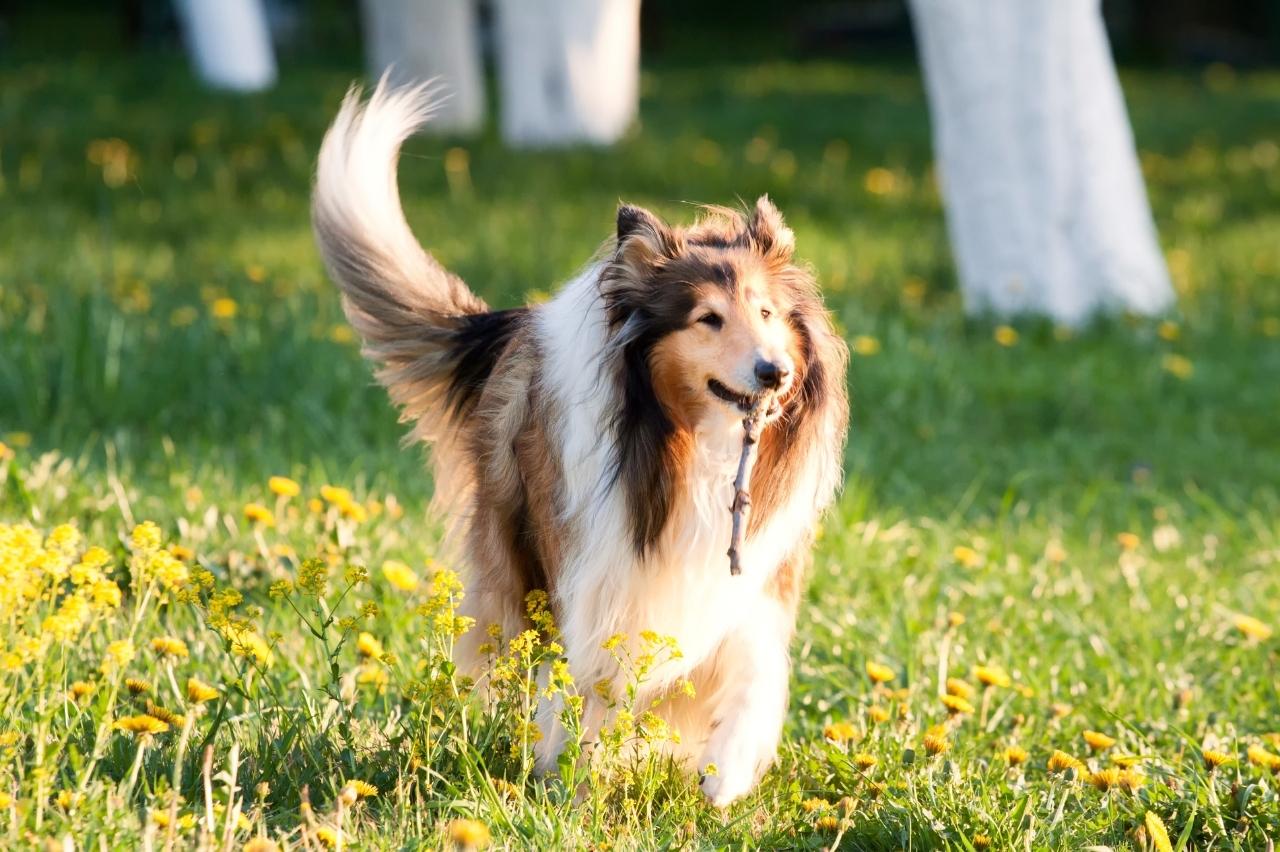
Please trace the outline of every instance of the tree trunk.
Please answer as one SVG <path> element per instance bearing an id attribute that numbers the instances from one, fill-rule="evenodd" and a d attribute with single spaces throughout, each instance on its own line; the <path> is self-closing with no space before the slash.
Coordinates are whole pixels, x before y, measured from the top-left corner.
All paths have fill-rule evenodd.
<path id="1" fill-rule="evenodd" d="M 482 127 L 485 116 L 485 97 L 475 0 L 363 0 L 362 8 L 367 60 L 372 75 L 376 77 L 388 72 L 392 82 L 399 84 L 436 80 L 444 97 L 427 128 L 448 131 L 475 131 Z"/>
<path id="2" fill-rule="evenodd" d="M 254 91 L 270 88 L 276 81 L 276 64 L 267 21 L 261 0 L 176 0 L 176 10 L 181 21 L 185 40 L 199 77 L 211 87 L 243 91 Z"/>
<path id="3" fill-rule="evenodd" d="M 1001 314 L 1042 313 L 1065 324 L 1078 324 L 1099 310 L 1118 308 L 1151 315 L 1169 307 L 1174 298 L 1156 235 L 1098 0 L 910 0 L 924 71 L 949 230 L 967 308 Z"/>
<path id="4" fill-rule="evenodd" d="M 639 0 L 496 0 L 503 135 L 510 144 L 528 147 L 563 145 L 584 142 L 607 145 L 621 137 L 636 115 L 639 91 Z"/>

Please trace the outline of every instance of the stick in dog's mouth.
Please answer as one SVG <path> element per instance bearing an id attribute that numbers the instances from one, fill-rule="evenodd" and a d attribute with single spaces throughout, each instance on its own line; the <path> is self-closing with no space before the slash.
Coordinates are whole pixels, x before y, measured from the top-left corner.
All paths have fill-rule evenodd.
<path id="1" fill-rule="evenodd" d="M 734 496 L 731 508 L 732 521 L 731 540 L 728 552 L 731 575 L 738 576 L 741 572 L 740 553 L 749 518 L 751 500 L 749 491 L 751 474 L 756 458 L 760 432 L 775 401 L 773 393 L 764 393 L 753 401 L 749 401 L 745 410 L 743 445 L 736 476 L 734 482 Z"/>

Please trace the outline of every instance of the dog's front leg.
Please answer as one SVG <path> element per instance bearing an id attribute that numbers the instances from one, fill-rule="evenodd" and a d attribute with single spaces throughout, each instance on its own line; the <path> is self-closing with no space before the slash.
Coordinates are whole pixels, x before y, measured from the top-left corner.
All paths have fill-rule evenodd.
<path id="1" fill-rule="evenodd" d="M 791 618 L 777 601 L 767 599 L 762 601 L 756 614 L 726 638 L 717 655 L 717 666 L 722 682 L 714 705 L 710 707 L 712 732 L 699 764 L 703 774 L 701 789 L 716 807 L 724 807 L 751 791 L 775 757 L 786 710 L 790 664 L 787 649 L 792 627 Z"/>

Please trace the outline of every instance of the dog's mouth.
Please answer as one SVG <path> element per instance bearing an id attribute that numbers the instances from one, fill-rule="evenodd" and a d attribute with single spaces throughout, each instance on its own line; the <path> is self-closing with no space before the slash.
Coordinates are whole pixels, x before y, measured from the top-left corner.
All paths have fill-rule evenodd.
<path id="1" fill-rule="evenodd" d="M 711 378 L 708 382 L 708 389 L 716 397 L 734 407 L 744 414 L 750 413 L 760 398 L 762 394 L 751 395 L 734 391 L 721 382 Z M 782 411 L 780 404 L 775 396 L 770 405 L 765 417 L 772 418 Z"/>

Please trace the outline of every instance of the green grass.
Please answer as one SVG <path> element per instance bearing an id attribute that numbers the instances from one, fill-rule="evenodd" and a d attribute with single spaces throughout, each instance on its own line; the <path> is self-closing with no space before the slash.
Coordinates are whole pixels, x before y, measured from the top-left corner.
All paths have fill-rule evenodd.
<path id="1" fill-rule="evenodd" d="M 491 303 L 506 306 L 554 289 L 606 238 L 620 197 L 686 220 L 696 204 L 771 194 L 788 216 L 847 336 L 875 338 L 851 367 L 853 414 L 844 498 L 824 527 L 794 649 L 795 673 L 783 757 L 755 795 L 721 815 L 702 804 L 692 781 L 657 764 L 597 779 L 577 802 L 571 785 L 533 781 L 510 752 L 512 719 L 443 701 L 445 719 L 425 711 L 419 684 L 445 670 L 420 599 L 389 589 L 378 566 L 396 558 L 422 573 L 437 544 L 421 450 L 400 448 L 401 426 L 350 341 L 311 242 L 306 201 L 315 148 L 354 67 L 292 67 L 273 93 L 245 98 L 204 94 L 164 55 L 7 62 L 0 66 L 0 435 L 14 455 L 0 464 L 0 522 L 71 523 L 112 553 L 125 594 L 121 615 L 98 615 L 74 643 L 47 645 L 0 680 L 0 793 L 15 800 L 0 816 L 6 845 L 68 835 L 88 845 L 137 845 L 154 810 L 166 811 L 177 736 L 159 736 L 130 783 L 136 746 L 122 735 L 97 732 L 137 700 L 110 696 L 121 675 L 149 678 L 168 699 L 168 674 L 144 645 L 160 633 L 183 637 L 192 649 L 173 676 L 198 676 L 223 690 L 183 751 L 180 812 L 204 813 L 199 745 L 212 745 L 215 774 L 232 768 L 254 830 L 309 844 L 299 807 L 305 786 L 318 821 L 331 820 L 342 779 L 365 778 L 383 791 L 344 817 L 365 849 L 440 845 L 450 819 L 479 818 L 501 846 L 728 847 L 970 848 L 979 834 L 999 848 L 1143 847 L 1136 829 L 1150 810 L 1191 848 L 1257 848 L 1280 831 L 1278 782 L 1245 759 L 1245 749 L 1280 729 L 1276 639 L 1250 640 L 1233 625 L 1240 613 L 1280 625 L 1280 149 L 1280 73 L 1132 72 L 1124 80 L 1155 212 L 1181 300 L 1171 324 L 1116 318 L 1067 336 L 1040 322 L 1019 323 L 1016 345 L 998 345 L 991 322 L 962 315 L 932 171 L 921 82 L 909 66 L 815 62 L 657 66 L 645 73 L 641 126 L 614 149 L 517 154 L 486 138 L 413 141 L 401 170 L 408 215 L 420 238 Z M 242 616 L 278 641 L 272 664 L 258 671 L 228 649 L 211 596 L 138 608 L 146 572 L 128 571 L 127 532 L 150 518 L 223 588 L 242 592 Z M 297 574 L 298 558 L 328 554 L 336 566 L 369 565 L 372 574 L 335 609 L 394 653 L 387 692 L 348 683 L 362 669 L 340 623 L 312 633 L 268 585 Z M 1086 757 L 1085 728 L 1118 736 L 1114 752 L 1141 756 L 1142 788 L 1108 793 L 1045 772 L 1054 748 Z M 945 719 L 937 681 L 988 662 L 1006 667 L 1019 687 L 980 694 L 941 759 L 924 754 L 922 730 Z M 326 482 L 348 487 L 376 513 L 361 525 L 304 506 Z M 139 656 L 124 672 L 96 673 L 106 644 L 128 632 L 135 611 Z M 41 602 L 3 610 L 10 651 L 39 629 Z M 278 507 L 265 482 L 274 473 L 296 477 L 304 494 Z M 62 699 L 68 682 L 93 675 L 100 688 L 83 706 Z M 251 500 L 279 510 L 276 528 L 254 527 L 242 513 Z M 895 694 L 872 691 L 866 661 L 892 666 Z M 824 726 L 851 720 L 861 742 L 826 743 Z M 1209 744 L 1239 758 L 1209 775 L 1199 754 Z M 1015 743 L 1031 752 L 1021 769 L 1006 769 L 998 750 Z M 834 831 L 817 822 L 847 796 L 854 805 Z M 464 147 L 468 170 L 446 174 L 445 151 Z M 890 710 L 892 722 L 867 724 L 871 704 Z M 219 298 L 234 300 L 235 317 L 214 317 Z M 850 752 L 878 758 L 864 778 Z M 313 620 L 314 598 L 291 599 Z"/>

